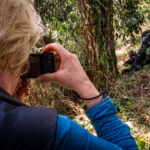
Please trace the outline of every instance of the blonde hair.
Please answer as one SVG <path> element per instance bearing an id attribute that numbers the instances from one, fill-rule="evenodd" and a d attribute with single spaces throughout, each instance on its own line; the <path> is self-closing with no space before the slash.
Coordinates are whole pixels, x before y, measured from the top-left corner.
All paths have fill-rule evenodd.
<path id="1" fill-rule="evenodd" d="M 27 62 L 29 55 L 29 54 L 40 38 L 43 31 L 43 27 L 41 21 L 41 19 L 37 13 L 35 9 L 33 3 L 35 2 L 32 0 L 0 0 L 0 69 L 3 71 L 7 71 L 11 66 L 16 67 L 21 67 Z"/>

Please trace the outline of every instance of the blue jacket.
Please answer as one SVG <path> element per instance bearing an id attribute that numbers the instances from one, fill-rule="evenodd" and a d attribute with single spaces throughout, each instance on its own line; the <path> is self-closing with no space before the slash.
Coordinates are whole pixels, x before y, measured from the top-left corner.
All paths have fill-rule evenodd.
<path id="1" fill-rule="evenodd" d="M 129 127 L 125 124 L 123 124 L 116 114 L 117 112 L 109 97 L 107 97 L 94 106 L 90 108 L 86 111 L 86 113 L 94 127 L 97 133 L 98 137 L 95 136 L 91 134 L 86 130 L 84 129 L 79 125 L 75 123 L 70 119 L 66 116 L 58 115 L 57 125 L 57 129 L 55 146 L 54 150 L 138 150 L 137 146 L 132 136 L 131 136 Z"/>

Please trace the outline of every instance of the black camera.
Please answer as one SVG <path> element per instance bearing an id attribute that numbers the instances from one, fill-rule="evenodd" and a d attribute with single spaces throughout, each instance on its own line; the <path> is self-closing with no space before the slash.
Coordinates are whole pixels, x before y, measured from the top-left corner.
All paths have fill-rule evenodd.
<path id="1" fill-rule="evenodd" d="M 44 52 L 46 53 L 30 54 L 29 59 L 29 71 L 22 76 L 20 77 L 23 78 L 35 78 L 39 76 L 47 73 L 51 73 L 55 72 L 54 61 L 54 54 L 52 53 Z"/>

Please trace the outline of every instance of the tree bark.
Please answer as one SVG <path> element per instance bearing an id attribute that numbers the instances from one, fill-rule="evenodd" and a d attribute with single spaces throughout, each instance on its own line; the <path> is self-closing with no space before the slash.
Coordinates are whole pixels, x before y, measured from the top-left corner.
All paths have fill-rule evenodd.
<path id="1" fill-rule="evenodd" d="M 80 14 L 81 12 L 81 17 L 83 21 L 83 31 L 85 43 L 86 48 L 87 52 L 87 56 L 90 67 L 90 77 L 92 81 L 92 82 L 96 83 L 100 83 L 100 78 L 98 76 L 97 72 L 99 69 L 99 61 L 98 57 L 99 59 L 98 52 L 98 47 L 97 43 L 95 39 L 95 33 L 96 35 L 95 30 L 94 21 L 92 15 L 93 13 L 91 7 L 88 5 L 86 0 L 80 0 L 78 1 L 79 6 Z"/>
<path id="2" fill-rule="evenodd" d="M 83 31 L 87 52 L 88 54 L 89 64 L 92 69 L 92 77 L 91 75 L 92 80 L 99 88 L 99 89 L 103 90 L 107 90 L 109 86 L 112 82 L 112 79 L 115 79 L 118 73 L 117 65 L 117 61 L 115 51 L 114 41 L 113 22 L 113 0 L 78 0 L 79 8 L 83 22 Z"/>

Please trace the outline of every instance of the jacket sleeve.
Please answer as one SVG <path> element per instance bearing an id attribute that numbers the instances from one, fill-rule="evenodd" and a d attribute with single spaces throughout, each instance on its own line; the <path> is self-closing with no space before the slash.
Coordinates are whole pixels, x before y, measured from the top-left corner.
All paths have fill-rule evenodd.
<path id="1" fill-rule="evenodd" d="M 95 136 L 91 134 L 86 130 L 84 129 L 79 125 L 75 123 L 67 117 L 65 116 L 60 115 L 58 116 L 57 125 L 56 140 L 55 145 L 55 150 L 136 150 L 138 149 L 134 140 L 130 133 L 130 131 L 129 127 L 125 124 L 123 124 L 116 114 L 117 112 L 109 97 L 107 97 L 101 101 L 97 104 L 86 111 L 87 116 L 89 117 L 97 133 L 98 137 Z"/>

